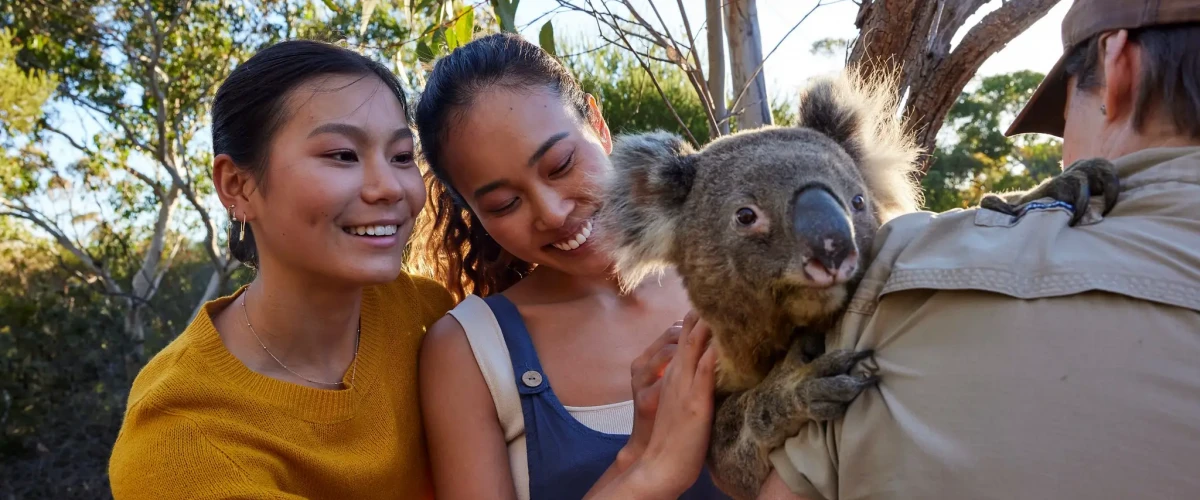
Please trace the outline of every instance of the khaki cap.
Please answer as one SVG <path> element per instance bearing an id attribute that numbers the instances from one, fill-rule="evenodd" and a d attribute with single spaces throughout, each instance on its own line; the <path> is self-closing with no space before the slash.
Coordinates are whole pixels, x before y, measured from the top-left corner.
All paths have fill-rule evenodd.
<path id="1" fill-rule="evenodd" d="M 1030 100 L 1006 132 L 1006 136 L 1030 133 L 1041 133 L 1062 137 L 1065 126 L 1064 108 L 1066 101 L 1068 78 L 1064 67 L 1066 58 L 1072 48 L 1093 36 L 1106 31 L 1182 23 L 1200 22 L 1200 0 L 1075 0 L 1065 17 L 1062 26 L 1063 54 L 1047 75 Z"/>

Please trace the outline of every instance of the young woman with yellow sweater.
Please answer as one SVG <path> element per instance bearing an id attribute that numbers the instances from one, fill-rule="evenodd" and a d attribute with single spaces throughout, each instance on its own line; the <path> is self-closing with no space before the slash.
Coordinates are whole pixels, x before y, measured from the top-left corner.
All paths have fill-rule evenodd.
<path id="1" fill-rule="evenodd" d="M 402 273 L 403 250 L 426 197 L 416 163 L 405 98 L 397 78 L 382 66 L 352 51 L 317 42 L 287 41 L 265 49 L 236 68 L 219 89 L 212 107 L 213 176 L 217 194 L 233 219 L 228 236 L 233 256 L 257 269 L 254 281 L 233 294 L 207 303 L 186 330 L 147 364 L 132 386 L 125 420 L 111 457 L 109 476 L 116 499 L 215 498 L 424 498 L 432 495 L 418 402 L 417 357 L 425 329 L 453 306 L 449 293 L 436 283 Z"/>

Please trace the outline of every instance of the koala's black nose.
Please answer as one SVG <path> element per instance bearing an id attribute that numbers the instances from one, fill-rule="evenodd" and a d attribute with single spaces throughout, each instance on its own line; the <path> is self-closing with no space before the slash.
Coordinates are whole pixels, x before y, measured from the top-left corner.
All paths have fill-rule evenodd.
<path id="1" fill-rule="evenodd" d="M 852 223 L 846 208 L 826 189 L 819 187 L 809 187 L 797 194 L 794 202 L 793 219 L 797 237 L 808 253 L 809 258 L 804 267 L 805 274 L 817 286 L 828 286 L 846 281 L 856 270 L 858 257 Z"/>

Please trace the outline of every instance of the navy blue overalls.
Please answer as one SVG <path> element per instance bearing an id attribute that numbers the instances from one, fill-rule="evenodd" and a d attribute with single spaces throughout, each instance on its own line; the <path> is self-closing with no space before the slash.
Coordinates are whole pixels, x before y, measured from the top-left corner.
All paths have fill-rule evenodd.
<path id="1" fill-rule="evenodd" d="M 618 452 L 628 440 L 629 435 L 605 433 L 591 429 L 572 417 L 556 397 L 545 375 L 523 320 L 515 306 L 499 293 L 484 299 L 500 326 L 509 351 L 520 396 L 524 419 L 528 462 L 530 500 L 555 499 L 581 499 L 614 461 Z M 691 500 L 728 498 L 713 485 L 709 472 L 705 467 L 696 483 L 679 498 Z"/>

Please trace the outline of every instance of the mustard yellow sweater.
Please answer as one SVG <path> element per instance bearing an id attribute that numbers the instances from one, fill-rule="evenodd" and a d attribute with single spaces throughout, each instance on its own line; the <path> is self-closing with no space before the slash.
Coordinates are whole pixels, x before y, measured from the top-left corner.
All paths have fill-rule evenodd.
<path id="1" fill-rule="evenodd" d="M 418 404 L 417 365 L 419 347 L 426 328 L 452 308 L 450 293 L 430 280 L 404 275 L 390 284 L 367 288 L 362 301 L 359 356 L 355 386 L 344 390 L 320 390 L 281 381 L 250 371 L 226 349 L 210 319 L 238 294 L 208 302 L 186 330 L 147 364 L 132 385 L 128 408 L 108 466 L 115 499 L 237 498 L 242 499 L 320 499 L 427 498 L 433 495 Z"/>

